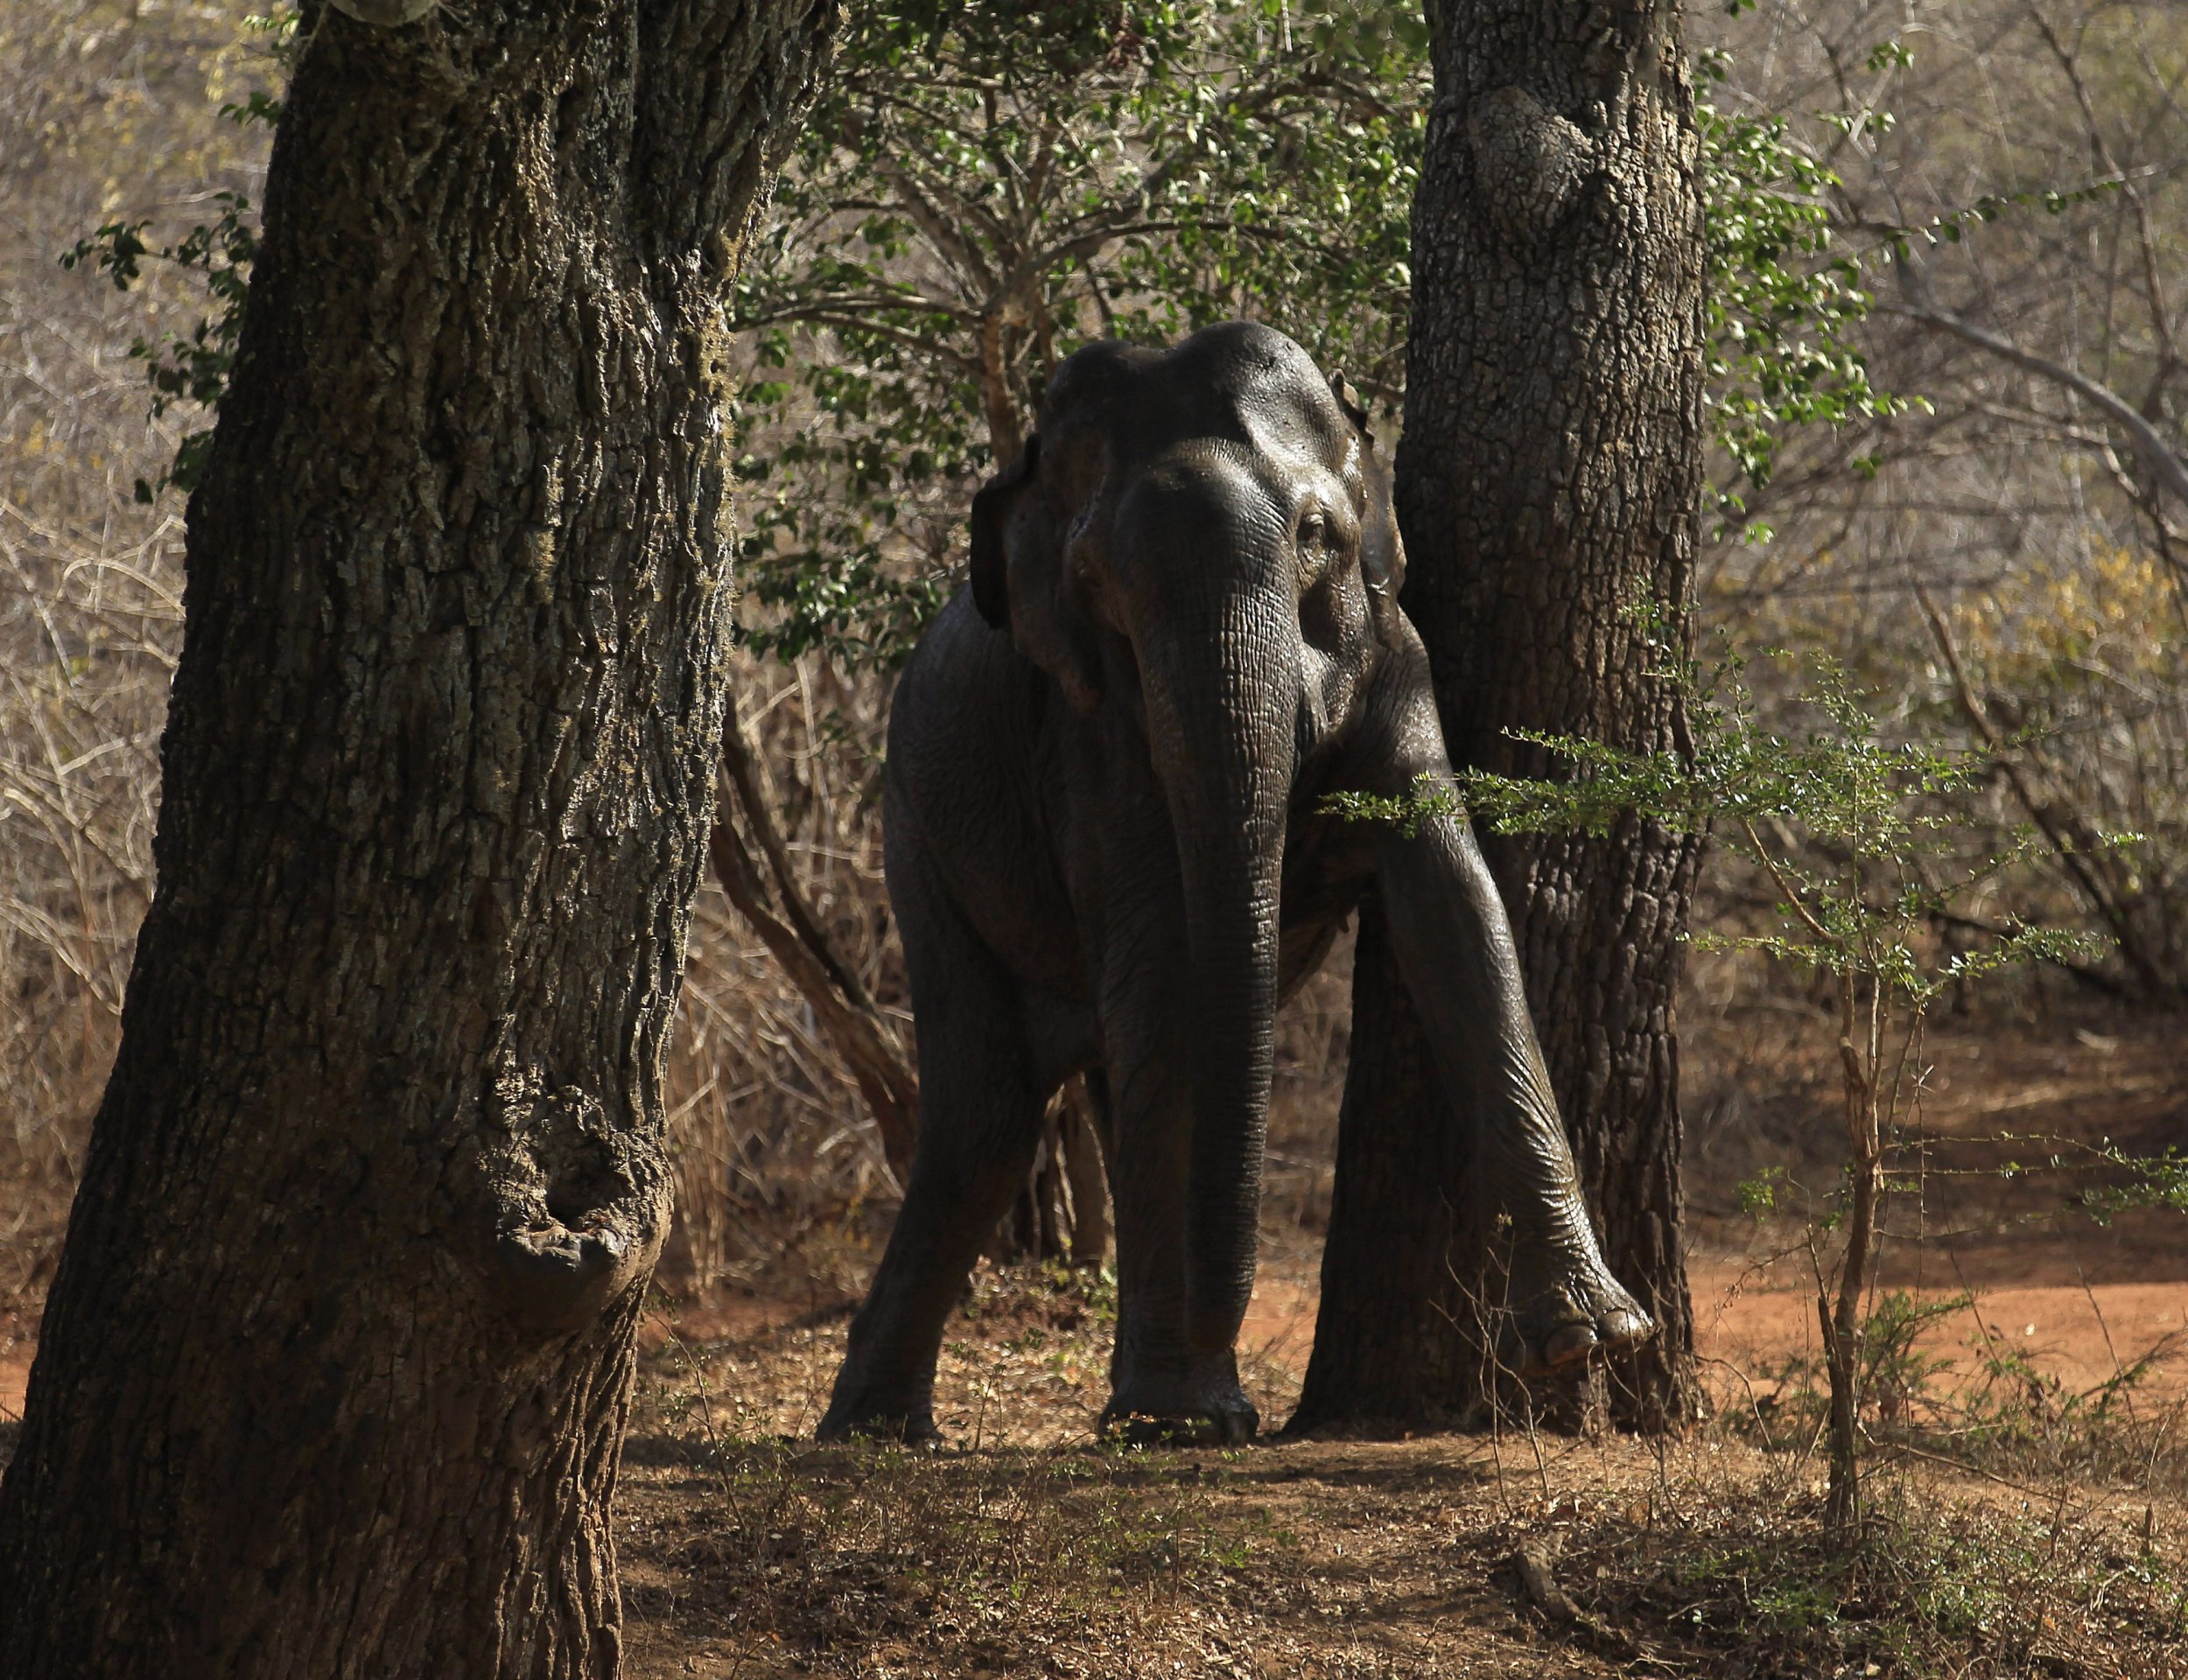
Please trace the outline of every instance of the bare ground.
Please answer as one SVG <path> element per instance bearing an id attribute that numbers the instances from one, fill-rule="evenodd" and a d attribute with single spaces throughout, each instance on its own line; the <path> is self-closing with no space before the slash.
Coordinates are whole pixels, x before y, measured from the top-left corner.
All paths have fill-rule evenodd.
<path id="1" fill-rule="evenodd" d="M 2101 1228 L 2067 1208 L 2065 1174 L 1997 1172 L 2041 1138 L 2160 1149 L 2181 1136 L 2188 1081 L 2170 1023 L 2115 1030 L 1933 1034 L 1921 1124 L 1934 1137 L 1918 1194 L 1904 1197 L 1885 1283 L 1922 1303 L 1975 1296 L 1918 1326 L 1924 1427 L 1877 1428 L 1875 1530 L 1861 1558 L 1834 1562 L 1820 1542 L 1821 1465 L 1813 1453 L 1814 1284 L 1794 1214 L 1835 1166 L 1816 1057 L 1769 1032 L 1708 1046 L 1769 1117 L 1746 1116 L 1740 1144 L 1696 1173 L 1698 1326 L 1721 1418 L 1683 1442 L 1582 1441 L 1523 1433 L 1383 1443 L 1276 1439 L 1242 1452 L 1124 1452 L 1092 1442 L 1107 1361 L 1107 1300 L 1061 1273 L 985 1268 L 944 1354 L 937 1413 L 953 1444 L 939 1454 L 813 1446 L 860 1265 L 832 1255 L 801 1298 L 749 1296 L 656 1313 L 621 1507 L 632 1672 L 642 1675 L 1032 1676 L 1854 1675 L 2188 1675 L 2179 1546 L 2188 1534 L 2177 1447 L 2188 1250 L 2177 1216 L 2133 1213 Z M 1288 1412 L 1311 1344 L 1325 1166 L 1308 1138 L 1279 1138 L 1259 1280 L 1243 1344 L 1249 1387 L 1273 1426 Z M 1778 1210 L 1758 1220 L 1739 1212 L 1741 1182 L 1775 1184 Z M 1520 1554 L 1546 1567 L 1549 1596 L 1526 1589 Z"/>
<path id="2" fill-rule="evenodd" d="M 1693 1283 L 1719 1420 L 1681 1442 L 1585 1441 L 1524 1432 L 1388 1442 L 1272 1439 L 1244 1452 L 1131 1452 L 1095 1444 L 1114 1301 L 1082 1275 L 985 1266 L 944 1353 L 938 1413 L 952 1445 L 937 1454 L 811 1444 L 879 1222 L 807 1228 L 743 1291 L 660 1305 L 651 1318 L 618 1514 L 632 1675 L 916 1676 L 1636 1675 L 2188 1676 L 2187 1362 L 2174 1359 L 2188 1314 L 2188 1221 L 2142 1212 L 2100 1227 L 2063 1204 L 2075 1186 L 2050 1169 L 2000 1176 L 2003 1159 L 2044 1164 L 2033 1139 L 2163 1148 L 2183 1136 L 2188 1081 L 2170 1023 L 1932 1036 L 1921 1191 L 1901 1199 L 1886 1282 L 1919 1302 L 1974 1296 L 1917 1327 L 1923 1406 L 1877 1422 L 1871 1536 L 1851 1559 L 1824 1548 L 1813 1432 L 1813 1284 L 1795 1214 L 1834 1169 L 1820 1058 L 1779 1032 L 1727 1018 L 1699 1035 L 1722 1088 L 1697 1081 Z M 1327 1124 L 1305 1091 L 1278 1119 L 1260 1276 L 1243 1345 L 1247 1382 L 1272 1428 L 1289 1412 L 1311 1342 L 1328 1177 Z M 27 1310 L 0 1330 L 0 1430 L 18 1405 L 31 1348 Z M 1740 1185 L 1771 1184 L 1778 1207 L 1760 1220 L 1742 1214 Z"/>
<path id="3" fill-rule="evenodd" d="M 1931 1460 L 1880 1452 L 1871 1556 L 1834 1564 L 1820 1546 L 1821 1465 L 1793 1443 L 1770 1452 L 1722 1424 L 1681 1441 L 1580 1440 L 1522 1432 L 1389 1442 L 1278 1440 L 1238 1451 L 1135 1452 L 1094 1444 L 1106 1337 L 1099 1302 L 1056 1276 L 985 1270 L 945 1360 L 940 1417 L 954 1444 L 940 1452 L 817 1446 L 808 1437 L 843 1346 L 843 1313 L 804 1314 L 692 1341 L 660 1320 L 620 1504 L 631 1673 L 642 1676 L 1250 1676 L 2034 1674 L 2188 1675 L 2180 1569 L 2188 1511 L 2163 1488 L 1944 1469 Z M 1251 1384 L 1280 1417 L 1295 1380 L 1263 1350 Z M 1523 1586 L 1522 1554 L 1546 1571 L 1547 1595 Z"/>

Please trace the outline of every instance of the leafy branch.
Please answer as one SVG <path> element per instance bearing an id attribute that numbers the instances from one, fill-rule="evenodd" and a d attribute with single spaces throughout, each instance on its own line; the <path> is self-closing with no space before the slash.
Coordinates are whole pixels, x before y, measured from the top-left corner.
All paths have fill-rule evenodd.
<path id="1" fill-rule="evenodd" d="M 1633 816 L 1690 832 L 1709 831 L 1761 871 L 1776 894 L 1771 928 L 1696 934 L 1697 946 L 1750 951 L 1827 976 L 1836 995 L 1842 1116 L 1848 1158 L 1838 1198 L 1806 1230 L 1830 1390 L 1828 1525 L 1842 1544 L 1852 1544 L 1862 1519 L 1859 1418 L 1873 1335 L 1869 1301 L 1890 1155 L 1901 1121 L 1919 1096 L 1921 1036 L 1927 1012 L 1946 990 L 2020 964 L 2082 960 L 2099 942 L 2065 929 L 2014 922 L 1977 951 L 1938 953 L 1929 931 L 1968 893 L 2043 845 L 2033 827 L 2015 831 L 2002 849 L 1964 851 L 1964 831 L 1939 803 L 1987 770 L 1994 752 L 1947 750 L 1890 736 L 1839 662 L 1820 655 L 1808 661 L 1800 704 L 1813 722 L 1799 735 L 1764 727 L 1737 657 L 1728 656 L 1705 681 L 1692 662 L 1673 659 L 1659 676 L 1686 691 L 1694 738 L 1691 752 L 1634 752 L 1595 742 L 1532 732 L 1514 737 L 1564 761 L 1571 774 L 1560 780 L 1471 773 L 1461 779 L 1467 804 L 1503 832 L 1585 831 L 1600 834 Z"/>
<path id="2" fill-rule="evenodd" d="M 215 414 L 232 374 L 249 276 L 260 248 L 259 230 L 247 194 L 225 189 L 211 195 L 221 211 L 213 221 L 197 224 L 180 241 L 154 248 L 144 237 L 150 218 L 109 222 L 62 253 L 59 260 L 65 269 L 84 267 L 109 277 L 117 290 L 127 291 L 141 281 L 147 261 L 200 275 L 212 306 L 186 336 L 170 331 L 157 343 L 138 335 L 131 344 L 130 357 L 144 364 L 152 392 L 151 417 L 161 419 L 178 403 L 193 404 L 209 422 L 184 434 L 169 465 L 154 482 L 139 477 L 133 486 L 137 501 L 149 505 L 170 484 L 188 494 L 197 486 L 213 441 L 210 416 Z M 298 13 L 278 8 L 269 15 L 246 17 L 245 28 L 267 38 L 271 57 L 283 70 L 292 61 Z M 283 106 L 278 95 L 262 88 L 221 108 L 221 116 L 242 128 L 276 126 Z"/>

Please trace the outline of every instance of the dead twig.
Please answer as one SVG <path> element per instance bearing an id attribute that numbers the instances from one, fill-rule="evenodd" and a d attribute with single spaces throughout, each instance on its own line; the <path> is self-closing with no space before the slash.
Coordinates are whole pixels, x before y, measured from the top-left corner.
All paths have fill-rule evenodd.
<path id="1" fill-rule="evenodd" d="M 770 808 L 759 791 L 748 743 L 732 697 L 723 737 L 723 762 L 731 794 L 768 865 L 766 878 L 728 813 L 719 817 L 710 839 L 710 862 L 725 892 L 811 1006 L 816 1025 L 846 1066 L 877 1125 L 887 1164 L 901 1185 L 909 1171 L 916 1126 L 918 1082 L 880 1011 L 848 965 L 838 957 L 806 900 Z"/>
<path id="2" fill-rule="evenodd" d="M 1557 1581 L 1554 1572 L 1560 1544 L 1557 1536 L 1537 1534 L 1524 1537 L 1513 1555 L 1512 1564 L 1530 1603 L 1553 1624 L 1578 1633 L 1605 1651 L 1630 1660 L 1643 1655 L 1638 1642 L 1576 1604 Z"/>

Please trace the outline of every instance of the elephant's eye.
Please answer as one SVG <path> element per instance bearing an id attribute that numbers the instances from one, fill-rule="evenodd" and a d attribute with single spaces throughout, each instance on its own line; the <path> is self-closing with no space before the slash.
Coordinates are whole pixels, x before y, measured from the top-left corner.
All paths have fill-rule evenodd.
<path id="1" fill-rule="evenodd" d="M 1320 510 L 1305 513 L 1298 526 L 1294 541 L 1302 584 L 1310 585 L 1316 582 L 1327 570 L 1330 562 L 1333 535 L 1327 514 Z"/>

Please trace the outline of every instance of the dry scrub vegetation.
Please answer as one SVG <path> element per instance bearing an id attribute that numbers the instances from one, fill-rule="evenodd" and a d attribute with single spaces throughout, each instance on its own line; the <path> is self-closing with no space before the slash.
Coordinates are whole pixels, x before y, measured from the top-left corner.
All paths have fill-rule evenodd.
<path id="1" fill-rule="evenodd" d="M 151 845 L 158 793 L 156 746 L 180 629 L 180 508 L 137 506 L 131 486 L 176 440 L 146 425 L 144 373 L 126 354 L 133 336 L 189 326 L 203 310 L 190 289 L 157 283 L 128 298 L 58 267 L 57 254 L 101 222 L 144 206 L 179 220 L 220 186 L 254 192 L 262 161 L 215 113 L 247 72 L 237 11 L 223 7 L 47 6 L 11 3 L 0 11 L 0 1340 L 22 1331 L 22 1315 L 49 1275 L 85 1135 L 114 1050 L 134 934 L 152 887 Z"/>
<path id="2" fill-rule="evenodd" d="M 1815 995 L 1743 958 L 1699 961 L 1687 988 L 1688 1103 L 1705 1326 L 1771 1296 L 1783 1307 L 1746 1341 L 1718 1336 L 1720 1418 L 1692 1440 L 1653 1446 L 1531 1435 L 1388 1444 L 1285 1442 L 1242 1453 L 1114 1454 L 1086 1444 L 1105 1373 L 1109 1302 L 1098 1275 L 986 1268 L 944 1360 L 944 1423 L 962 1449 L 931 1456 L 804 1446 L 894 1193 L 873 1127 L 805 1004 L 711 887 L 698 906 L 670 1081 L 680 1207 L 626 1474 L 623 1537 L 635 1672 L 736 1675 L 2185 1674 L 2182 1403 L 2167 1348 L 2128 1344 L 2089 1382 L 1989 1337 L 1981 1307 L 1930 1312 L 1960 1290 L 2188 1284 L 2188 1244 L 2156 1213 L 2098 1232 L 2061 1222 L 2062 1182 L 1996 1175 L 2010 1148 L 1972 1142 L 1898 1210 L 1884 1284 L 1911 1292 L 1871 1432 L 1888 1474 L 1872 1536 L 1850 1561 L 1816 1550 L 1813 1301 L 1801 1289 L 1797 1224 L 1747 1218 L 1740 1186 L 1832 1182 L 1829 1020 Z M 2030 822 L 2055 844 L 1934 937 L 1947 947 L 2024 914 L 2104 932 L 2121 953 L 2079 976 L 2035 975 L 1940 1020 L 1921 1124 L 1946 1140 L 2009 1130 L 2167 1146 L 2188 1109 L 2176 1016 L 2188 983 L 2188 724 L 2181 507 L 2064 368 L 2178 437 L 2188 22 L 2165 4 L 1995 1 L 1929 10 L 1765 4 L 1729 24 L 1735 108 L 1784 111 L 1846 182 L 1834 206 L 1852 242 L 1953 221 L 1881 296 L 1867 344 L 1880 384 L 1932 400 L 1877 436 L 1802 435 L 1752 512 L 1777 526 L 1772 544 L 1715 543 L 1704 567 L 1707 616 L 1754 640 L 1840 653 L 1911 733 L 1999 743 L 1999 769 L 1952 813 L 1978 847 Z M 115 1040 L 136 927 L 151 890 L 158 731 L 180 630 L 180 501 L 138 502 L 193 416 L 149 425 L 135 340 L 193 326 L 202 294 L 161 270 L 126 295 L 54 259 L 102 221 L 151 215 L 155 243 L 186 233 L 220 189 L 257 196 L 264 137 L 218 115 L 270 74 L 242 3 L 0 0 L 0 1407 L 12 1406 Z M 806 660 L 742 666 L 737 701 L 803 887 L 836 948 L 907 1030 L 880 868 L 874 794 L 886 683 Z M 1282 1418 L 1305 1357 L 1349 1018 L 1341 960 L 1285 1016 L 1250 1381 L 1272 1421 Z M 1732 925 L 1768 912 L 1758 882 L 1719 871 L 1703 915 Z M 1980 198 L 2095 186 L 2095 195 L 1966 214 Z M 1937 325 L 1944 317 L 2011 340 L 2018 363 Z M 2130 828 L 2147 838 L 2128 852 L 2092 852 L 2089 836 Z M 1915 52 L 1911 69 L 1864 56 L 1891 32 Z"/>

